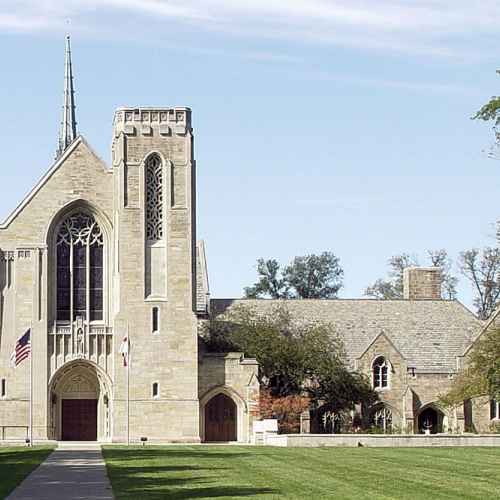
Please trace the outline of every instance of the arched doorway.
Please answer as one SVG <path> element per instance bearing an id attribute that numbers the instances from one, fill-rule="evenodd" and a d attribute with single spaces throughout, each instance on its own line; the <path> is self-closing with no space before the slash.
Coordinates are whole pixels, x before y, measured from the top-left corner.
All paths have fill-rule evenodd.
<path id="1" fill-rule="evenodd" d="M 205 406 L 204 414 L 205 430 L 205 441 L 210 442 L 228 442 L 237 440 L 237 407 L 234 401 L 229 397 L 223 393 L 219 393 L 210 399 Z"/>
<path id="2" fill-rule="evenodd" d="M 109 386 L 99 368 L 91 362 L 83 360 L 78 360 L 67 364 L 57 371 L 50 383 L 50 420 L 54 439 L 70 441 L 88 441 L 105 440 L 110 437 L 110 413 L 109 409 L 110 393 Z"/>
<path id="3" fill-rule="evenodd" d="M 427 433 L 434 434 L 443 432 L 443 426 L 444 414 L 439 410 L 433 406 L 428 406 L 422 410 L 419 414 L 418 419 L 418 433 Z"/>

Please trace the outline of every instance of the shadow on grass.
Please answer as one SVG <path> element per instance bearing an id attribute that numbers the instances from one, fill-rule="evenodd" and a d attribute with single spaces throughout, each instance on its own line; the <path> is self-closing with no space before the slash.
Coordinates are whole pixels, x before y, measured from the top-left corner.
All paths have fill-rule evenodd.
<path id="1" fill-rule="evenodd" d="M 200 451 L 191 449 L 167 449 L 159 448 L 155 449 L 151 448 L 137 448 L 103 447 L 103 454 L 107 460 L 117 460 L 121 462 L 131 460 L 135 460 L 142 461 L 150 459 L 156 460 L 160 458 L 171 459 L 200 459 L 207 460 L 237 458 L 250 455 L 250 452 L 232 451 L 223 451 L 207 448 L 201 449 Z"/>
<path id="2" fill-rule="evenodd" d="M 4 498 L 31 472 L 42 462 L 43 462 L 53 450 L 49 448 L 24 448 L 20 447 L 15 449 L 10 448 L 9 451 L 0 449 L 0 498 Z"/>
<path id="3" fill-rule="evenodd" d="M 220 467 L 214 464 L 213 460 L 230 460 L 240 456 L 247 456 L 248 453 L 228 450 L 228 451 L 204 449 L 199 451 L 191 449 L 141 449 L 105 448 L 103 452 L 106 462 L 109 477 L 111 481 L 115 497 L 119 499 L 172 499 L 176 500 L 222 497 L 230 498 L 247 497 L 262 495 L 277 495 L 278 491 L 274 489 L 231 484 L 220 484 L 220 479 L 226 477 L 230 467 Z M 184 459 L 190 462 L 185 464 Z"/>

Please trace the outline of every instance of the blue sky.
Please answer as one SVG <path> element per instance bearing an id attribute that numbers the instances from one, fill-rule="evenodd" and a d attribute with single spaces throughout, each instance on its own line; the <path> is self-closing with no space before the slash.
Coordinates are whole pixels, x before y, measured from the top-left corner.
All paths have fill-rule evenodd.
<path id="1" fill-rule="evenodd" d="M 463 249 L 495 244 L 493 223 L 499 216 L 500 163 L 486 156 L 493 137 L 489 125 L 470 120 L 471 115 L 500 88 L 498 52 L 499 1 L 404 0 L 252 0 L 161 1 L 157 0 L 4 0 L 0 3 L 1 111 L 0 146 L 2 154 L 0 213 L 5 218 L 51 164 L 56 145 L 62 97 L 64 33 L 71 30 L 79 130 L 102 157 L 109 162 L 113 111 L 119 105 L 187 105 L 193 109 L 198 169 L 198 236 L 206 240 L 212 295 L 240 296 L 242 288 L 255 280 L 255 262 L 258 257 L 274 257 L 285 263 L 296 255 L 331 250 L 339 256 L 346 273 L 342 297 L 361 297 L 365 287 L 386 273 L 388 257 L 401 251 L 424 255 L 426 249 L 446 248 L 454 258 Z M 462 278 L 459 297 L 468 305 L 471 300 L 471 289 Z"/>

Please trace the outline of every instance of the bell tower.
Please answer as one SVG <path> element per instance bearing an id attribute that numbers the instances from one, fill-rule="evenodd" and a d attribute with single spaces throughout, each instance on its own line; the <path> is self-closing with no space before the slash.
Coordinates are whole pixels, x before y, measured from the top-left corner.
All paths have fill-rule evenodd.
<path id="1" fill-rule="evenodd" d="M 199 440 L 197 373 L 198 365 L 196 316 L 194 312 L 196 231 L 195 222 L 195 165 L 193 157 L 193 139 L 190 108 L 120 108 L 115 113 L 113 131 L 113 148 L 115 253 L 113 276 L 115 291 L 119 291 L 115 300 L 115 331 L 128 332 L 131 347 L 130 386 L 130 430 L 132 440 L 144 436 L 154 440 L 182 439 L 190 442 Z M 115 422 L 123 422 L 124 370 L 115 368 L 116 394 L 114 408 L 118 414 Z M 122 338 L 115 335 L 115 353 Z M 115 437 L 120 437 L 120 429 L 115 429 Z M 116 367 L 121 362 L 117 356 Z"/>

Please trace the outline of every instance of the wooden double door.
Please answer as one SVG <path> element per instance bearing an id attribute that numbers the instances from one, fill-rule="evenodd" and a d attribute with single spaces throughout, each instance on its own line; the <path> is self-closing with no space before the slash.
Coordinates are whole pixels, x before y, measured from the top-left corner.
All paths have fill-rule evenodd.
<path id="1" fill-rule="evenodd" d="M 233 400 L 224 394 L 218 394 L 211 399 L 205 406 L 205 441 L 210 442 L 225 442 L 237 440 L 237 408 Z"/>
<path id="2" fill-rule="evenodd" d="M 97 441 L 97 399 L 62 399 L 62 440 L 71 441 Z"/>

